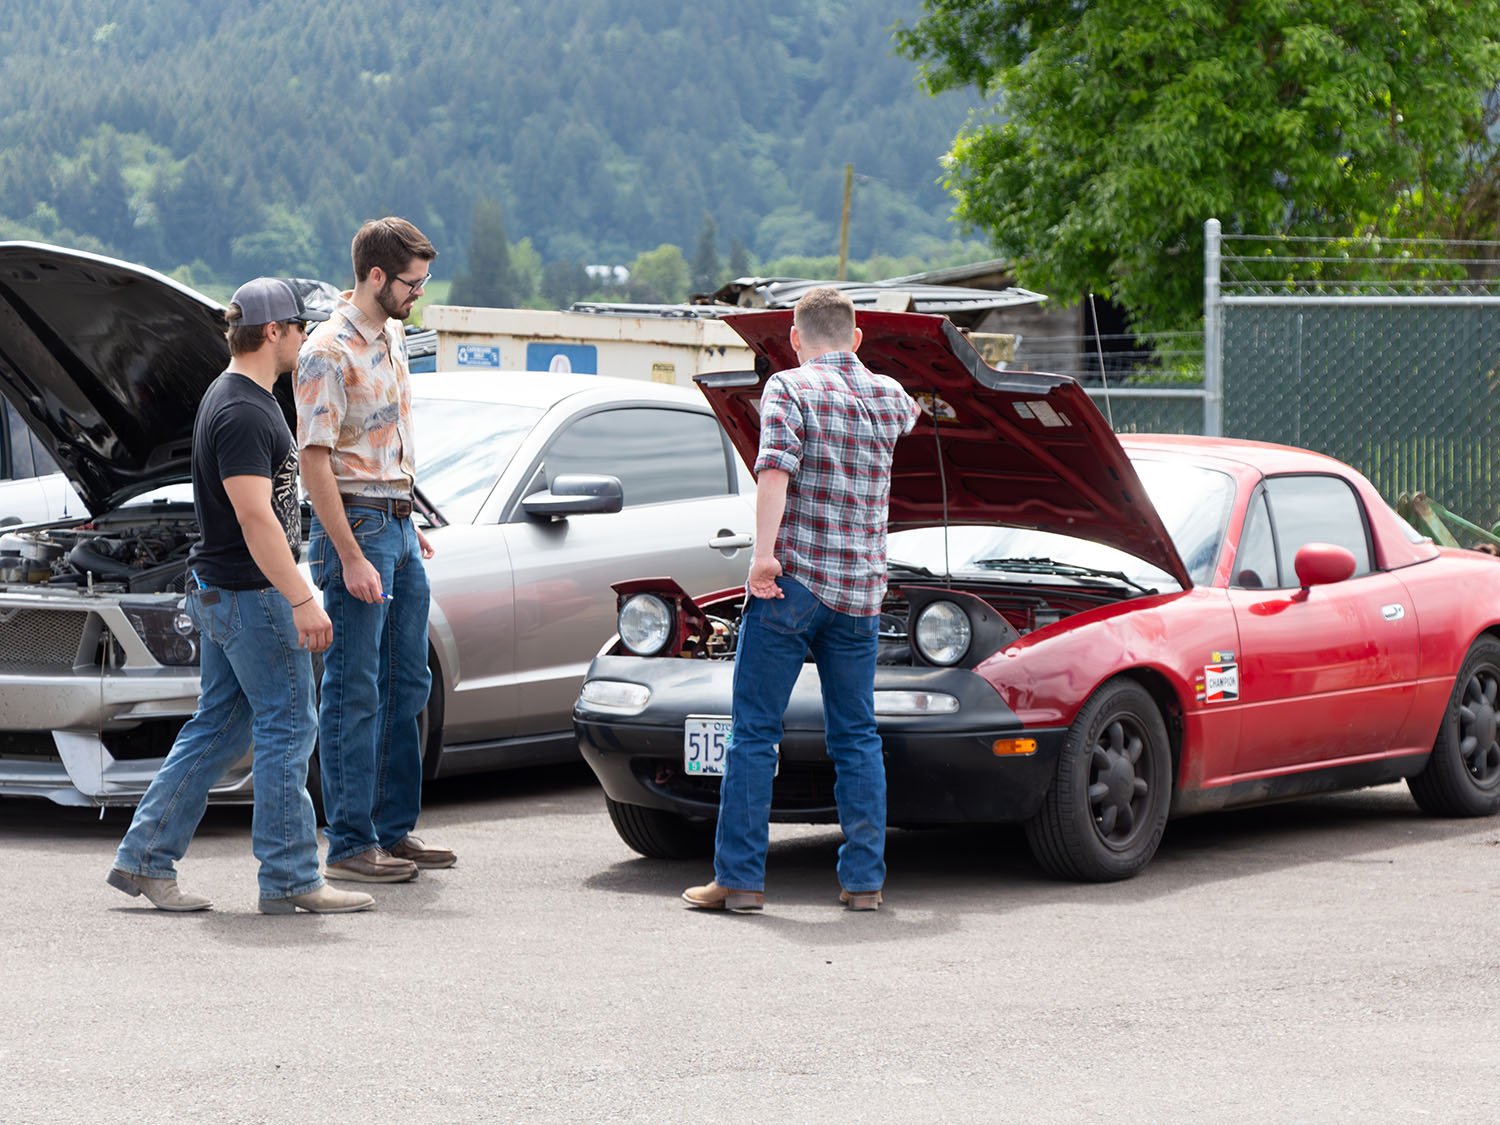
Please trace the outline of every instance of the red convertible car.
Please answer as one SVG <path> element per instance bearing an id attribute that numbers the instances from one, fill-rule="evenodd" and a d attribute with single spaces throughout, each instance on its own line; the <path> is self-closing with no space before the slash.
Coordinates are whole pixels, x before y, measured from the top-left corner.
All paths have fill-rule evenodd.
<path id="1" fill-rule="evenodd" d="M 1315 452 L 1250 442 L 1183 436 L 1115 435 L 1079 385 L 1067 377 L 990 369 L 948 321 L 911 313 L 860 313 L 865 364 L 900 380 L 923 407 L 923 419 L 896 447 L 890 506 L 890 565 L 875 689 L 893 826 L 1021 821 L 1038 862 L 1056 877 L 1103 881 L 1133 876 L 1152 859 L 1170 816 L 1405 780 L 1419 805 L 1438 816 L 1483 816 L 1500 809 L 1500 558 L 1435 546 L 1407 525 L 1356 470 Z M 619 633 L 593 662 L 573 712 L 580 748 L 602 783 L 613 822 L 625 842 L 647 856 L 680 857 L 710 852 L 726 742 L 737 629 L 745 592 L 736 588 L 695 597 L 668 578 L 619 584 Z M 837 820 L 815 667 L 807 664 L 785 715 L 771 819 L 801 823 Z M 767 373 L 796 365 L 786 337 L 791 313 L 767 312 L 730 319 L 758 354 L 756 373 L 701 375 L 698 380 L 747 464 L 756 456 L 758 398 Z"/>

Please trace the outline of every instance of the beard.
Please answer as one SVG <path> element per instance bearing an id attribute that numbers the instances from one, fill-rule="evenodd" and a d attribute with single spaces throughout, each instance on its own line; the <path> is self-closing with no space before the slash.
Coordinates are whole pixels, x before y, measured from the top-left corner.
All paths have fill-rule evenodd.
<path id="1" fill-rule="evenodd" d="M 405 300 L 398 298 L 394 290 L 394 280 L 388 280 L 375 294 L 375 299 L 387 317 L 404 321 L 415 303 L 413 294 L 408 294 Z"/>

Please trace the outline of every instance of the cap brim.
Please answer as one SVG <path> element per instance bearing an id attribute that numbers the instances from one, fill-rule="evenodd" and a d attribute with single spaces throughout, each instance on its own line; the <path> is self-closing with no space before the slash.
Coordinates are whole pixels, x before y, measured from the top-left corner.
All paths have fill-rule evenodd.
<path id="1" fill-rule="evenodd" d="M 330 320 L 330 314 L 324 311 L 308 308 L 304 308 L 300 315 L 300 319 L 312 322 L 318 322 Z"/>

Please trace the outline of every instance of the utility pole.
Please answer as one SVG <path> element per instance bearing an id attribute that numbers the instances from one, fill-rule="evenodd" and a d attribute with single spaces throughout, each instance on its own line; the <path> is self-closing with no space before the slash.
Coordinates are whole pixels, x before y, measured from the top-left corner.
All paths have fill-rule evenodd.
<path id="1" fill-rule="evenodd" d="M 852 189 L 853 164 L 847 163 L 845 172 L 840 232 L 840 244 L 838 262 L 838 280 L 842 281 L 846 279 L 848 248 L 848 230 Z"/>

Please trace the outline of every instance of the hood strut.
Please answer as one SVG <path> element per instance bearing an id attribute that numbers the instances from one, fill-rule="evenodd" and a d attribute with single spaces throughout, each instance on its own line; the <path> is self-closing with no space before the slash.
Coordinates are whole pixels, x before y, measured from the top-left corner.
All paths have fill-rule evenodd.
<path id="1" fill-rule="evenodd" d="M 951 588 L 952 580 L 951 561 L 949 555 L 950 533 L 950 520 L 948 506 L 948 493 L 942 443 L 940 433 L 937 389 L 933 387 L 929 393 L 929 411 L 933 426 L 933 433 L 942 504 L 942 531 L 945 581 Z"/>

